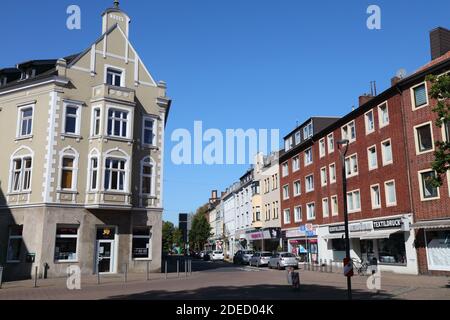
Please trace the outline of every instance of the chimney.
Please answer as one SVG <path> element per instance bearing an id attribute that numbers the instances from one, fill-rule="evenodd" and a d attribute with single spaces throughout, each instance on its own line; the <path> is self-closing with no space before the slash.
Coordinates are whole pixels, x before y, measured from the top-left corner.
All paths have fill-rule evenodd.
<path id="1" fill-rule="evenodd" d="M 211 198 L 209 200 L 210 204 L 214 204 L 218 199 L 218 191 L 216 190 L 212 190 L 211 194 Z"/>
<path id="2" fill-rule="evenodd" d="M 373 99 L 373 96 L 370 94 L 363 94 L 365 95 L 359 96 L 359 107 L 360 107 L 368 102 Z"/>
<path id="3" fill-rule="evenodd" d="M 447 29 L 442 27 L 437 27 L 439 28 L 433 29 L 430 33 L 430 38 L 431 58 L 432 60 L 436 59 L 450 51 L 450 30 Z"/>
<path id="4" fill-rule="evenodd" d="M 391 79 L 391 85 L 392 87 L 396 85 L 396 84 L 403 79 L 399 78 L 401 77 L 395 76 Z"/>

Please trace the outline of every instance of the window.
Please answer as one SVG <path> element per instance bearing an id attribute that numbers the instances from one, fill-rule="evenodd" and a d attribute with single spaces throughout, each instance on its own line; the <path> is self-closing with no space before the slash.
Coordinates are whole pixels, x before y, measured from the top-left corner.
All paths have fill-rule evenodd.
<path id="1" fill-rule="evenodd" d="M 321 139 L 319 142 L 319 148 L 320 158 L 324 157 L 326 153 L 326 148 L 325 139 Z"/>
<path id="2" fill-rule="evenodd" d="M 123 72 L 119 70 L 111 68 L 107 68 L 106 77 L 106 83 L 109 85 L 120 87 L 120 86 L 124 86 L 122 80 L 122 76 Z"/>
<path id="3" fill-rule="evenodd" d="M 152 146 L 156 146 L 156 119 L 148 117 L 144 117 L 143 122 L 143 144 L 146 145 Z"/>
<path id="4" fill-rule="evenodd" d="M 444 122 L 443 125 L 443 141 L 448 142 L 450 142 L 450 121 L 448 122 Z"/>
<path id="5" fill-rule="evenodd" d="M 357 191 L 352 191 L 347 193 L 347 201 L 348 211 L 349 213 L 354 212 L 360 211 L 361 207 L 360 194 L 359 190 L 355 190 Z"/>
<path id="6" fill-rule="evenodd" d="M 294 222 L 298 222 L 302 221 L 302 213 L 301 206 L 298 206 L 294 208 Z"/>
<path id="7" fill-rule="evenodd" d="M 80 135 L 80 126 L 81 106 L 72 104 L 65 104 L 64 107 L 64 128 L 63 133 L 71 135 Z"/>
<path id="8" fill-rule="evenodd" d="M 284 187 L 283 185 L 283 200 L 289 199 L 289 185 L 285 185 Z"/>
<path id="9" fill-rule="evenodd" d="M 432 182 L 432 181 L 436 176 L 436 175 L 435 171 L 427 170 L 423 171 L 420 171 L 419 174 L 420 192 L 421 194 L 421 199 L 422 201 L 427 200 L 431 200 L 440 198 L 439 193 L 439 188 L 434 186 Z"/>
<path id="10" fill-rule="evenodd" d="M 372 185 L 371 188 L 371 197 L 372 209 L 376 209 L 381 207 L 381 203 L 380 188 L 378 184 L 376 185 Z"/>
<path id="11" fill-rule="evenodd" d="M 328 144 L 328 153 L 333 153 L 334 151 L 334 137 L 333 133 L 332 133 L 327 136 Z"/>
<path id="12" fill-rule="evenodd" d="M 399 233 L 395 233 L 391 235 L 388 239 L 377 239 L 378 248 L 379 262 L 381 264 L 397 264 L 406 265 L 407 262 L 406 257 L 405 241 L 405 237 L 403 232 Z"/>
<path id="13" fill-rule="evenodd" d="M 23 226 L 15 225 L 9 227 L 9 234 L 7 254 L 7 262 L 10 263 L 16 263 L 20 262 L 21 258 L 22 241 Z"/>
<path id="14" fill-rule="evenodd" d="M 358 175 L 358 168 L 357 153 L 346 158 L 345 161 L 346 175 L 347 177 L 351 177 L 357 175 Z"/>
<path id="15" fill-rule="evenodd" d="M 322 167 L 324 168 L 321 168 L 321 186 L 326 186 L 327 184 L 327 172 L 326 167 Z"/>
<path id="16" fill-rule="evenodd" d="M 77 246 L 78 230 L 78 226 L 71 226 L 57 225 L 55 245 L 55 261 L 63 261 L 67 262 L 69 261 L 73 262 L 77 261 Z"/>
<path id="17" fill-rule="evenodd" d="M 285 209 L 284 212 L 284 222 L 285 224 L 289 224 L 291 223 L 290 210 L 291 209 Z"/>
<path id="18" fill-rule="evenodd" d="M 278 187 L 278 174 L 274 174 L 273 177 L 272 190 L 276 190 Z"/>
<path id="19" fill-rule="evenodd" d="M 132 244 L 132 259 L 151 259 L 151 227 L 133 227 Z"/>
<path id="20" fill-rule="evenodd" d="M 120 137 L 124 138 L 128 137 L 128 112 L 123 110 L 110 109 L 108 112 L 108 128 L 107 132 L 109 136 Z"/>
<path id="21" fill-rule="evenodd" d="M 389 182 L 385 182 L 385 187 L 386 205 L 387 207 L 394 206 L 397 204 L 396 193 L 395 185 L 395 181 L 387 181 Z"/>
<path id="22" fill-rule="evenodd" d="M 386 102 L 378 106 L 378 110 L 379 124 L 380 128 L 385 126 L 389 124 L 389 115 L 388 106 L 387 102 Z"/>
<path id="23" fill-rule="evenodd" d="M 279 211 L 279 202 L 277 201 L 275 202 L 273 202 L 273 219 L 278 219 L 279 213 L 278 215 Z"/>
<path id="24" fill-rule="evenodd" d="M 141 182 L 142 180 L 141 192 L 143 195 L 147 195 L 147 196 L 156 194 L 154 192 L 154 165 L 153 161 L 149 158 L 146 158 L 142 161 L 141 166 Z"/>
<path id="25" fill-rule="evenodd" d="M 313 125 L 312 120 L 310 123 L 306 125 L 303 129 L 304 140 L 306 140 L 313 136 Z"/>
<path id="26" fill-rule="evenodd" d="M 294 196 L 299 196 L 301 193 L 301 185 L 300 181 L 295 181 L 293 185 L 294 187 Z"/>
<path id="27" fill-rule="evenodd" d="M 105 190 L 110 191 L 124 191 L 126 190 L 125 186 L 126 172 L 125 166 L 127 161 L 119 159 L 107 158 L 105 162 L 105 177 L 104 186 Z"/>
<path id="28" fill-rule="evenodd" d="M 255 210 L 255 221 L 261 221 L 261 217 L 260 208 L 258 205 Z"/>
<path id="29" fill-rule="evenodd" d="M 371 146 L 373 147 L 368 148 L 368 166 L 369 170 L 372 170 L 378 168 L 377 157 L 377 153 L 376 146 Z"/>
<path id="30" fill-rule="evenodd" d="M 336 182 L 336 168 L 335 163 L 334 163 L 329 166 L 330 183 L 331 184 Z"/>
<path id="31" fill-rule="evenodd" d="M 101 109 L 99 108 L 94 108 L 92 112 L 92 128 L 91 135 L 94 136 L 99 136 L 101 132 Z"/>
<path id="32" fill-rule="evenodd" d="M 282 176 L 284 177 L 288 176 L 289 172 L 289 169 L 288 162 L 286 162 L 282 164 Z"/>
<path id="33" fill-rule="evenodd" d="M 356 140 L 356 132 L 355 121 L 353 121 L 342 127 L 342 138 L 345 139 L 349 140 L 350 143 Z"/>
<path id="34" fill-rule="evenodd" d="M 314 203 L 310 203 L 306 205 L 307 211 L 307 220 L 314 220 L 316 218 L 315 213 L 315 205 Z"/>
<path id="35" fill-rule="evenodd" d="M 11 192 L 27 192 L 31 190 L 32 161 L 32 157 L 22 157 L 18 158 L 14 158 L 12 164 L 12 176 L 11 180 L 12 182 L 11 188 Z"/>
<path id="36" fill-rule="evenodd" d="M 25 106 L 20 108 L 19 109 L 19 122 L 17 136 L 18 137 L 20 138 L 30 136 L 32 135 L 33 123 L 33 112 L 34 106 Z"/>
<path id="37" fill-rule="evenodd" d="M 424 124 L 414 127 L 414 131 L 416 142 L 416 150 L 417 154 L 425 153 L 434 150 L 434 146 L 432 130 L 432 123 L 430 122 L 425 124 Z"/>
<path id="38" fill-rule="evenodd" d="M 292 161 L 293 169 L 294 172 L 299 170 L 300 168 L 300 161 L 299 156 L 295 156 Z"/>
<path id="39" fill-rule="evenodd" d="M 329 209 L 328 198 L 324 198 L 323 200 L 322 198 L 322 213 L 324 218 L 329 217 Z"/>
<path id="40" fill-rule="evenodd" d="M 386 140 L 387 141 L 382 142 L 382 152 L 383 166 L 393 163 L 392 148 L 390 139 Z"/>
<path id="41" fill-rule="evenodd" d="M 426 106 L 428 104 L 428 100 L 426 84 L 424 83 L 423 83 L 411 89 L 412 90 L 413 102 L 413 109 L 415 109 Z"/>
<path id="42" fill-rule="evenodd" d="M 374 119 L 373 110 L 370 111 L 365 114 L 365 115 L 366 134 L 367 134 L 371 133 L 375 131 Z"/>
<path id="43" fill-rule="evenodd" d="M 90 189 L 91 191 L 98 190 L 98 158 L 96 157 L 92 157 L 90 160 Z"/>
<path id="44" fill-rule="evenodd" d="M 66 156 L 62 158 L 61 175 L 61 181 L 60 185 L 62 190 L 73 190 L 75 189 L 74 184 L 74 164 L 75 158 Z"/>
<path id="45" fill-rule="evenodd" d="M 313 160 L 312 148 L 308 148 L 310 149 L 305 150 L 304 156 L 305 156 L 304 160 L 305 166 L 312 164 Z"/>
<path id="46" fill-rule="evenodd" d="M 331 197 L 331 202 L 332 216 L 337 216 L 338 214 L 338 200 L 337 195 Z"/>
<path id="47" fill-rule="evenodd" d="M 295 134 L 295 144 L 298 145 L 301 141 L 301 132 L 299 131 L 298 130 Z"/>
<path id="48" fill-rule="evenodd" d="M 313 175 L 310 175 L 305 178 L 305 190 L 306 192 L 310 192 L 314 190 L 314 179 Z"/>
<path id="49" fill-rule="evenodd" d="M 286 151 L 290 150 L 293 146 L 293 140 L 292 136 L 288 138 L 285 141 L 285 147 Z"/>

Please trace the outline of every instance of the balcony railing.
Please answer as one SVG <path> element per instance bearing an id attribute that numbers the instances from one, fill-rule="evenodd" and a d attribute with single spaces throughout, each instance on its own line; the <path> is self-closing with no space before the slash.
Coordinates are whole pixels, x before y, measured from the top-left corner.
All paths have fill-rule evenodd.
<path id="1" fill-rule="evenodd" d="M 92 95 L 92 99 L 95 100 L 106 98 L 123 101 L 130 103 L 134 103 L 135 99 L 135 90 L 123 87 L 119 87 L 106 84 L 103 84 L 93 87 Z"/>

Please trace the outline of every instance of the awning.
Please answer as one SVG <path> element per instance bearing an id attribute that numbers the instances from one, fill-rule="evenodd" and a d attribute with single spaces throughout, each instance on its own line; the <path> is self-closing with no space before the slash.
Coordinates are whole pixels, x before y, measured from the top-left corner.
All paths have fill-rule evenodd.
<path id="1" fill-rule="evenodd" d="M 367 232 L 351 232 L 350 231 L 349 238 L 358 239 L 362 239 L 362 237 L 370 233 L 370 232 L 365 231 Z"/>
<path id="2" fill-rule="evenodd" d="M 365 239 L 387 239 L 391 236 L 389 235 L 402 231 L 398 229 L 393 229 L 391 230 L 381 230 L 373 231 L 361 236 L 360 239 L 364 240 Z"/>
<path id="3" fill-rule="evenodd" d="M 437 229 L 450 228 L 450 219 L 445 219 L 447 220 L 441 220 L 423 221 L 417 222 L 411 225 L 411 228 L 416 229 Z"/>
<path id="4" fill-rule="evenodd" d="M 343 234 L 338 233 L 336 234 L 328 234 L 323 236 L 322 238 L 325 239 L 342 239 L 346 236 Z"/>

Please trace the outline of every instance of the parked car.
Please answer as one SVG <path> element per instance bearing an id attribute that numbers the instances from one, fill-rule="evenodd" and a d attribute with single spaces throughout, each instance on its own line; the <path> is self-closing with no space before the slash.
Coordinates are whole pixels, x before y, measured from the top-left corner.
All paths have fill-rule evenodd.
<path id="1" fill-rule="evenodd" d="M 268 265 L 269 268 L 272 268 L 283 269 L 287 267 L 293 267 L 298 270 L 298 262 L 296 258 L 292 253 L 286 252 L 278 252 L 280 253 L 275 253 L 270 259 Z"/>
<path id="2" fill-rule="evenodd" d="M 224 255 L 223 251 L 212 251 L 210 254 L 210 260 L 214 262 L 215 261 L 223 261 L 224 259 Z"/>
<path id="3" fill-rule="evenodd" d="M 210 255 L 212 251 L 205 251 L 203 255 L 203 259 L 204 261 L 208 261 L 212 258 L 211 257 Z"/>
<path id="4" fill-rule="evenodd" d="M 249 262 L 254 253 L 254 251 L 252 250 L 239 250 L 235 255 L 233 259 L 233 263 L 236 264 L 249 264 Z"/>
<path id="5" fill-rule="evenodd" d="M 252 266 L 256 266 L 258 267 L 263 266 L 267 266 L 272 255 L 272 254 L 273 253 L 264 251 L 265 252 L 256 252 L 252 257 L 249 262 L 249 265 Z"/>

